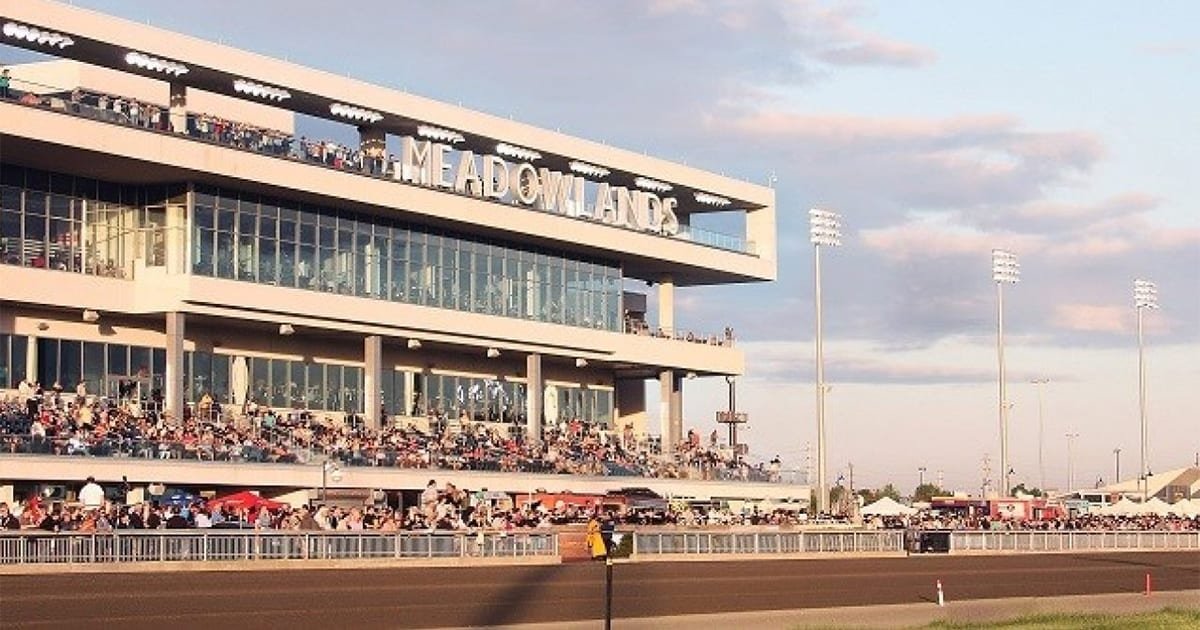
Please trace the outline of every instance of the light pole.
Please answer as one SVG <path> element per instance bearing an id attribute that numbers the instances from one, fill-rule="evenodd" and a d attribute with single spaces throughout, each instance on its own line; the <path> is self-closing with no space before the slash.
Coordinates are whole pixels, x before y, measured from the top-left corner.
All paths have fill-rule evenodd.
<path id="1" fill-rule="evenodd" d="M 1121 483 L 1120 470 L 1120 458 L 1121 448 L 1116 447 L 1113 452 L 1115 456 L 1115 472 L 1114 483 Z"/>
<path id="2" fill-rule="evenodd" d="M 1038 455 L 1039 483 L 1040 489 L 1044 492 L 1046 486 L 1044 460 L 1044 416 L 1043 395 L 1042 386 L 1048 383 L 1049 379 L 1044 377 L 1031 380 L 1031 383 L 1035 385 L 1037 391 L 1038 405 Z"/>
<path id="3" fill-rule="evenodd" d="M 1068 455 L 1067 464 L 1067 482 L 1068 494 L 1073 493 L 1074 485 L 1073 450 L 1074 440 L 1079 437 L 1079 433 L 1069 432 L 1066 434 Z"/>
<path id="4" fill-rule="evenodd" d="M 1139 383 L 1139 404 L 1141 445 L 1139 478 L 1143 480 L 1143 502 L 1147 499 L 1148 489 L 1148 453 L 1147 440 L 1148 436 L 1146 398 L 1146 384 L 1144 350 L 1143 319 L 1143 314 L 1146 309 L 1159 309 L 1156 284 L 1150 281 L 1138 279 L 1134 281 L 1134 299 L 1137 316 L 1138 361 Z"/>
<path id="5" fill-rule="evenodd" d="M 1003 284 L 1017 284 L 1020 277 L 1020 268 L 1015 253 L 1002 249 L 992 249 L 992 274 L 997 287 L 997 337 L 999 397 L 999 414 L 1001 445 L 1000 452 L 1002 476 L 1002 488 L 1001 495 L 1005 497 L 1009 496 L 1008 421 L 1008 412 L 1009 406 L 1006 396 L 1006 374 L 1004 354 L 1003 310 Z"/>
<path id="6" fill-rule="evenodd" d="M 923 486 L 924 484 L 923 478 L 927 468 L 923 466 L 918 468 L 919 476 L 919 487 Z"/>
<path id="7" fill-rule="evenodd" d="M 827 512 L 829 507 L 829 493 L 826 474 L 825 402 L 826 387 L 824 381 L 823 354 L 821 250 L 822 246 L 841 246 L 841 216 L 836 213 L 815 208 L 809 210 L 810 224 L 810 239 L 814 247 L 815 335 L 816 394 L 817 436 L 817 474 L 818 512 Z"/>
<path id="8" fill-rule="evenodd" d="M 340 467 L 335 461 L 327 459 L 321 464 L 322 476 L 320 500 L 323 503 L 327 501 L 327 485 L 329 480 L 336 482 L 340 481 L 341 477 L 341 471 Z"/>

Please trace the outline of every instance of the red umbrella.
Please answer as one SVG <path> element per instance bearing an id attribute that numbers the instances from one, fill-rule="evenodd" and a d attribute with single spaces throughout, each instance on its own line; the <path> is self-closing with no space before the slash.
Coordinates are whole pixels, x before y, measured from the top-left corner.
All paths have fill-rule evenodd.
<path id="1" fill-rule="evenodd" d="M 234 509 L 243 508 L 256 510 L 261 508 L 265 508 L 271 510 L 276 510 L 287 506 L 286 504 L 264 498 L 257 494 L 249 491 L 244 491 L 214 499 L 207 504 L 211 508 L 229 507 Z"/>

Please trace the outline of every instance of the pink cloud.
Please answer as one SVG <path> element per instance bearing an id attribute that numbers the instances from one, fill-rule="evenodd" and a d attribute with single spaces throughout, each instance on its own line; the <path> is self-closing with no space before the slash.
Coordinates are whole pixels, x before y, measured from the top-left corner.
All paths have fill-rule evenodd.
<path id="1" fill-rule="evenodd" d="M 1060 304 L 1055 306 L 1052 321 L 1055 326 L 1072 331 L 1120 333 L 1129 330 L 1129 308 L 1109 305 L 1077 304 Z"/>
<path id="2" fill-rule="evenodd" d="M 860 236 L 864 244 L 888 258 L 898 261 L 925 258 L 941 258 L 951 256 L 978 255 L 986 256 L 991 248 L 1002 247 L 1023 253 L 1040 250 L 1044 245 L 1040 236 L 1013 233 L 993 234 L 956 228 L 938 224 L 918 221 L 880 229 L 862 230 Z"/>

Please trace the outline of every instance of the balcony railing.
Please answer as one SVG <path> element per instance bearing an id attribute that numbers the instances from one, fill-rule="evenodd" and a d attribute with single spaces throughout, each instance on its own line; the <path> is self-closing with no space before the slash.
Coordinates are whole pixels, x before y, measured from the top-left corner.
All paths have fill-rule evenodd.
<path id="1" fill-rule="evenodd" d="M 652 327 L 647 321 L 630 318 L 626 318 L 624 325 L 624 331 L 628 334 L 647 336 L 664 339 L 669 339 L 707 345 L 730 347 L 734 346 L 733 328 L 727 327 L 720 333 L 706 333 L 677 328 Z"/>
<path id="2" fill-rule="evenodd" d="M 294 135 L 282 131 L 262 128 L 197 112 L 186 112 L 186 130 L 172 129 L 169 106 L 137 102 L 136 111 L 129 106 L 134 100 L 121 96 L 23 81 L 14 77 L 13 84 L 33 87 L 42 92 L 10 90 L 9 101 L 24 105 L 174 136 L 185 135 L 191 139 L 278 158 L 304 162 L 349 173 L 406 184 L 395 178 L 392 163 L 381 156 L 372 157 L 360 150 L 326 140 L 296 139 Z M 756 254 L 755 244 L 741 237 L 685 225 L 674 235 L 660 234 L 662 238 L 680 239 L 718 249 L 748 254 Z M 652 233 L 616 225 L 597 224 L 618 229 Z M 447 194 L 468 195 L 445 190 Z M 535 207 L 529 207 L 534 211 L 542 211 Z"/>

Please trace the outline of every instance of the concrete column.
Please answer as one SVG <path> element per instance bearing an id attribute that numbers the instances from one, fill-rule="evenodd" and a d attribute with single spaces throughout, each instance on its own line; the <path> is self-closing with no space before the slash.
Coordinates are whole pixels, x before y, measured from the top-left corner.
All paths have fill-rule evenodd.
<path id="1" fill-rule="evenodd" d="M 26 374 L 25 378 L 31 383 L 36 381 L 38 377 L 38 337 L 33 335 L 27 336 L 26 359 L 25 370 Z M 53 384 L 43 384 L 47 386 Z"/>
<path id="2" fill-rule="evenodd" d="M 540 440 L 542 436 L 542 428 L 544 423 L 543 414 L 544 382 L 542 374 L 541 354 L 529 354 L 526 361 L 526 377 L 527 381 L 526 396 L 527 436 L 528 440 Z"/>
<path id="3" fill-rule="evenodd" d="M 664 275 L 660 280 L 658 286 L 658 325 L 668 336 L 674 336 L 675 323 L 674 318 L 674 292 L 675 287 L 672 276 L 668 275 Z"/>
<path id="4" fill-rule="evenodd" d="M 364 420 L 367 426 L 373 429 L 380 428 L 382 420 L 381 406 L 382 400 L 382 338 L 376 334 L 365 337 L 364 344 L 364 377 L 363 381 L 364 393 Z"/>
<path id="5" fill-rule="evenodd" d="M 660 374 L 660 426 L 663 448 L 664 452 L 670 452 L 680 442 L 682 435 L 682 380 L 673 370 L 663 370 Z"/>
<path id="6" fill-rule="evenodd" d="M 166 206 L 165 247 L 165 265 L 168 274 L 177 275 L 186 273 L 188 252 L 187 205 L 183 203 L 173 203 Z"/>
<path id="7" fill-rule="evenodd" d="M 184 360 L 185 314 L 181 312 L 167 312 L 166 317 L 166 363 L 164 395 L 164 404 L 167 423 L 173 425 L 182 424 L 183 414 L 185 407 L 184 394 L 185 390 L 184 375 Z"/>
<path id="8" fill-rule="evenodd" d="M 187 90 L 186 85 L 179 83 L 172 82 L 170 85 L 169 104 L 169 118 L 171 130 L 177 133 L 183 134 L 187 134 Z"/>
<path id="9" fill-rule="evenodd" d="M 7 503 L 10 507 L 14 504 L 15 494 L 15 487 L 10 484 L 0 484 L 0 503 Z"/>
<path id="10" fill-rule="evenodd" d="M 404 383 L 403 392 L 399 393 L 402 397 L 402 415 L 408 416 L 412 416 L 416 415 L 413 410 L 415 393 L 416 378 L 417 374 L 407 370 L 403 372 L 404 378 Z"/>

